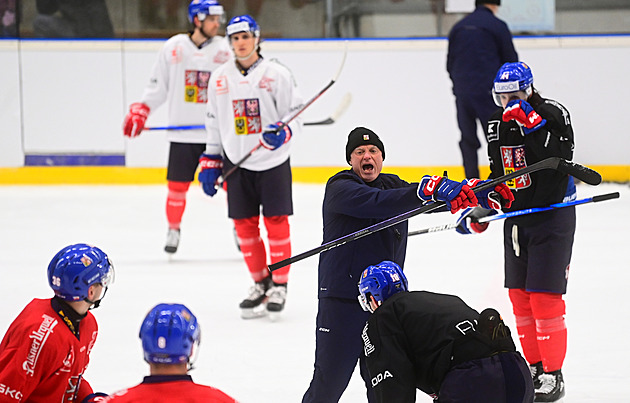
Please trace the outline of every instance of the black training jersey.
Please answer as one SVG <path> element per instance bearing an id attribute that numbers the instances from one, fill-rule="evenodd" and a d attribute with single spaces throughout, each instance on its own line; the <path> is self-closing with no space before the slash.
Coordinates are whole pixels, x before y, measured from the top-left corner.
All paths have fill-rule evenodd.
<path id="1" fill-rule="evenodd" d="M 574 138 L 569 111 L 564 106 L 554 100 L 543 99 L 536 92 L 529 100 L 534 109 L 546 122 L 545 126 L 526 135 L 516 121 L 503 122 L 502 117 L 503 109 L 498 109 L 489 120 L 487 135 L 491 174 L 489 178 L 495 178 L 513 172 L 550 157 L 559 157 L 569 160 L 573 158 Z M 522 176 L 507 182 L 516 199 L 507 211 L 512 211 L 536 207 L 543 207 L 555 203 L 562 202 L 566 192 L 569 176 L 554 170 L 546 169 Z"/>
<path id="2" fill-rule="evenodd" d="M 372 379 L 372 386 L 378 396 L 400 396 L 401 401 L 415 401 L 415 389 L 417 388 L 428 394 L 438 393 L 441 383 L 451 366 L 452 349 L 454 340 L 474 331 L 479 314 L 457 296 L 420 291 L 398 293 L 387 300 L 371 315 L 362 334 L 367 365 Z"/>

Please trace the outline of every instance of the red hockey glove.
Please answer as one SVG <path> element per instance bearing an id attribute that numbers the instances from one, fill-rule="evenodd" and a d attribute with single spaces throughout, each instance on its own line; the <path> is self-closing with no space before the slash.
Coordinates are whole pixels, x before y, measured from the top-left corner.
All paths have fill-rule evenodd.
<path id="1" fill-rule="evenodd" d="M 506 122 L 512 120 L 516 120 L 520 125 L 525 126 L 523 130 L 526 135 L 541 128 L 546 124 L 546 119 L 543 119 L 531 106 L 528 102 L 521 100 L 512 100 L 507 104 L 502 116 L 502 120 Z"/>
<path id="2" fill-rule="evenodd" d="M 509 208 L 514 200 L 514 196 L 508 186 L 504 183 L 500 183 L 499 185 L 482 191 L 476 192 L 476 195 L 480 206 L 486 209 L 490 209 L 499 210 L 503 208 Z M 469 186 L 473 188 L 489 181 L 490 180 L 481 180 L 476 178 L 467 180 Z"/>
<path id="3" fill-rule="evenodd" d="M 130 105 L 130 110 L 125 119 L 123 123 L 123 134 L 128 137 L 132 138 L 137 136 L 141 133 L 144 128 L 145 123 L 149 115 L 150 109 L 146 104 L 142 103 L 134 103 Z"/>
<path id="4" fill-rule="evenodd" d="M 465 209 L 456 223 L 456 231 L 461 234 L 471 234 L 484 232 L 489 227 L 489 222 L 479 223 L 478 220 L 483 217 L 497 214 L 497 211 L 493 209 L 487 209 L 479 207 Z"/>
<path id="5" fill-rule="evenodd" d="M 477 198 L 465 180 L 460 183 L 455 181 L 450 180 L 446 177 L 440 176 L 433 176 L 425 175 L 421 180 L 418 189 L 418 197 L 425 201 L 445 201 L 452 214 L 463 208 L 478 206 L 478 202 Z"/>
<path id="6" fill-rule="evenodd" d="M 201 184 L 203 189 L 206 194 L 212 197 L 218 192 L 216 186 L 219 176 L 221 175 L 223 166 L 223 158 L 219 155 L 214 155 L 202 154 L 199 161 L 200 171 L 198 175 L 198 179 Z"/>
<path id="7" fill-rule="evenodd" d="M 264 132 L 260 136 L 260 142 L 262 146 L 270 150 L 274 150 L 280 147 L 284 144 L 289 141 L 292 135 L 291 130 L 288 125 L 283 126 L 283 130 L 279 131 L 279 127 L 283 122 L 278 122 L 275 124 L 271 124 L 266 127 Z"/>

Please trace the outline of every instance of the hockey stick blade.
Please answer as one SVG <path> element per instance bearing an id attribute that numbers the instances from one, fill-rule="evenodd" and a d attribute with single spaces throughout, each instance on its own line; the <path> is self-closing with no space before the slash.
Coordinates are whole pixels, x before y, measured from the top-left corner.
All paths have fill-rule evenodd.
<path id="1" fill-rule="evenodd" d="M 272 272 L 290 264 L 294 263 L 309 257 L 326 251 L 371 234 L 397 224 L 419 214 L 427 213 L 439 209 L 447 204 L 442 201 L 428 204 L 391 218 L 380 222 L 350 234 L 341 237 L 310 250 L 268 266 L 269 271 Z M 568 161 L 558 157 L 551 157 L 525 167 L 521 169 L 488 181 L 472 188 L 475 193 L 484 190 L 493 188 L 499 184 L 526 174 L 545 169 L 550 169 L 559 170 L 563 173 L 565 169 L 571 170 L 571 174 L 576 173 L 575 177 L 581 180 L 587 175 L 581 173 L 587 172 L 588 168 L 582 166 L 574 163 L 561 164 Z"/>
<path id="2" fill-rule="evenodd" d="M 600 174 L 594 170 L 574 162 L 563 159 L 560 159 L 558 170 L 562 172 L 572 176 L 581 181 L 591 185 L 598 185 L 602 182 L 602 178 Z"/>
<path id="3" fill-rule="evenodd" d="M 335 123 L 348 107 L 350 103 L 352 98 L 350 93 L 346 93 L 339 105 L 332 115 L 326 119 L 318 121 L 312 122 L 304 122 L 304 126 L 328 125 Z"/>
<path id="4" fill-rule="evenodd" d="M 482 223 L 509 218 L 516 216 L 524 215 L 556 209 L 584 204 L 598 202 L 615 199 L 621 197 L 617 191 L 613 193 L 599 195 L 588 198 L 553 204 L 547 207 L 533 208 L 526 209 L 488 216 L 480 218 L 477 222 Z M 457 228 L 457 223 L 449 223 L 451 224 L 446 224 L 409 232 L 407 236 L 412 236 L 436 232 L 446 231 Z"/>

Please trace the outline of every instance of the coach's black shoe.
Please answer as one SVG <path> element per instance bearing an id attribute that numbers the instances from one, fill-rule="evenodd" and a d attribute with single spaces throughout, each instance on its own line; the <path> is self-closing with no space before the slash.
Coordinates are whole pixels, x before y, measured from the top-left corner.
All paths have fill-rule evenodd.
<path id="1" fill-rule="evenodd" d="M 565 386 L 561 370 L 557 370 L 550 373 L 542 373 L 539 377 L 541 384 L 540 388 L 535 389 L 535 397 L 534 402 L 560 402 L 565 395 Z"/>

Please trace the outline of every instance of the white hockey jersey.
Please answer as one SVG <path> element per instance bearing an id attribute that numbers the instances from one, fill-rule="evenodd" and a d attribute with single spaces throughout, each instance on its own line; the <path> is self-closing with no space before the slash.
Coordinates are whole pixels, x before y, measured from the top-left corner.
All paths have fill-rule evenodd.
<path id="1" fill-rule="evenodd" d="M 263 60 L 244 77 L 233 60 L 216 69 L 211 78 L 205 122 L 208 134 L 207 154 L 223 154 L 235 164 L 259 144 L 260 134 L 267 125 L 285 120 L 303 107 L 303 101 L 291 72 L 277 61 L 262 59 Z M 292 140 L 275 150 L 271 150 L 261 147 L 240 166 L 251 171 L 264 171 L 284 163 L 289 157 Z M 302 125 L 301 120 L 299 116 L 289 124 L 293 136 L 300 136 Z"/>
<path id="2" fill-rule="evenodd" d="M 208 82 L 215 69 L 230 59 L 231 50 L 227 40 L 221 36 L 216 36 L 201 48 L 197 47 L 188 34 L 181 33 L 168 39 L 160 51 L 152 70 L 149 83 L 145 89 L 141 100 L 153 111 L 166 101 L 168 106 L 168 125 L 203 125 L 207 98 Z M 204 129 L 197 130 L 171 130 L 167 132 L 167 139 L 172 142 L 189 143 L 206 143 L 206 133 Z"/>

